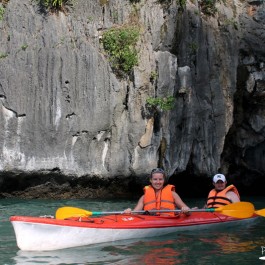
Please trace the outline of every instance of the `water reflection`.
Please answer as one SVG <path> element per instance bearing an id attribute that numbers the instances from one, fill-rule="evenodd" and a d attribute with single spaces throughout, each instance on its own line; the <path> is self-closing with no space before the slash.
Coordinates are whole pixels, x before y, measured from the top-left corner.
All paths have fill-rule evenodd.
<path id="1" fill-rule="evenodd" d="M 249 240 L 251 241 L 243 241 L 242 243 L 242 238 L 239 238 L 238 236 L 227 234 L 228 235 L 219 236 L 219 238 L 213 239 L 208 239 L 210 238 L 205 239 L 201 239 L 204 243 L 215 244 L 223 254 L 227 254 L 245 252 L 250 251 L 256 248 L 256 242 Z"/>
<path id="2" fill-rule="evenodd" d="M 144 264 L 148 265 L 159 264 L 166 264 L 168 265 L 181 264 L 185 263 L 185 257 L 188 252 L 188 249 L 182 249 L 177 247 L 177 243 L 187 244 L 187 239 L 182 239 L 176 240 L 130 240 L 117 242 L 100 244 L 94 246 L 43 252 L 34 252 L 18 251 L 16 256 L 13 259 L 16 265 L 32 264 L 51 264 L 55 265 L 64 264 L 78 265 L 89 264 L 108 264 L 123 265 L 127 264 L 134 265 Z"/>
<path id="3" fill-rule="evenodd" d="M 43 264 L 51 264 L 55 265 L 64 264 L 78 265 L 89 264 L 119 264 L 116 262 L 121 262 L 126 260 L 126 256 L 122 253 L 113 252 L 104 250 L 102 246 L 95 246 L 97 247 L 88 248 L 90 247 L 82 248 L 65 249 L 61 250 L 42 252 L 34 252 L 18 251 L 16 256 L 14 258 L 15 264 L 20 265 L 30 264 L 35 265 L 40 263 Z"/>
<path id="4" fill-rule="evenodd" d="M 154 242 L 149 242 L 149 247 L 152 249 L 150 249 L 142 256 L 140 260 L 141 262 L 138 264 L 165 264 L 169 265 L 180 264 L 184 264 L 186 260 L 185 259 L 185 254 L 187 253 L 187 249 L 185 250 L 176 248 L 175 241 L 171 240 L 168 240 L 163 242 L 163 247 L 161 247 L 161 242 L 153 241 Z"/>
<path id="5" fill-rule="evenodd" d="M 217 231 L 212 234 L 212 237 L 200 238 L 203 243 L 215 246 L 216 249 L 223 254 L 247 253 L 248 252 L 254 251 L 259 248 L 265 244 L 265 238 L 261 234 L 258 238 L 254 236 L 257 231 L 261 229 L 264 229 L 263 225 L 261 221 L 265 220 L 258 220 L 260 221 L 253 223 L 255 224 L 250 224 L 246 226 L 240 227 L 235 232 L 230 229 L 226 230 L 225 232 L 221 231 Z"/>

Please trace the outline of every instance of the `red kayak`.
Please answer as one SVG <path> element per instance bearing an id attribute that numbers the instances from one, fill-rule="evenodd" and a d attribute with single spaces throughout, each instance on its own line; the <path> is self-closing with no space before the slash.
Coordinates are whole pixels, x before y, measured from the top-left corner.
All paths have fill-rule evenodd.
<path id="1" fill-rule="evenodd" d="M 214 212 L 194 212 L 189 215 L 181 214 L 174 217 L 133 214 L 120 214 L 97 217 L 80 217 L 70 218 L 66 220 L 61 220 L 49 217 L 12 216 L 10 220 L 14 228 L 18 247 L 22 250 L 31 251 L 41 251 L 61 249 L 88 245 L 98 243 L 129 239 L 153 237 L 172 233 L 180 231 L 184 231 L 216 227 L 220 227 L 224 225 L 230 225 L 246 224 L 255 221 L 258 216 L 254 214 L 248 218 L 236 218 Z"/>

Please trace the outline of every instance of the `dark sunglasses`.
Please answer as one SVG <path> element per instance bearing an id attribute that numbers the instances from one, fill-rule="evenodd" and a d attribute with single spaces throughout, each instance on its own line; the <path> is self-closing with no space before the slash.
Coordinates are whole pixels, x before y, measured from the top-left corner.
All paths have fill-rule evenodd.
<path id="1" fill-rule="evenodd" d="M 165 174 L 165 171 L 163 169 L 159 168 L 156 168 L 152 170 L 151 173 L 152 174 L 156 173 L 160 173 Z"/>

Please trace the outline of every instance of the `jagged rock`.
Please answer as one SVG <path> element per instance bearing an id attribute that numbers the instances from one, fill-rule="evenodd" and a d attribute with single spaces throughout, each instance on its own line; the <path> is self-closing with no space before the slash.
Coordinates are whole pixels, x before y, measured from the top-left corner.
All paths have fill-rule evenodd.
<path id="1" fill-rule="evenodd" d="M 45 11 L 34 1 L 11 0 L 5 5 L 3 18 L 0 22 L 0 159 L 0 190 L 3 194 L 15 192 L 18 197 L 20 191 L 15 187 L 7 189 L 12 181 L 11 175 L 3 176 L 7 173 L 22 172 L 31 176 L 37 174 L 38 183 L 44 171 L 52 176 L 58 170 L 61 178 L 68 182 L 63 176 L 73 178 L 76 183 L 81 177 L 107 180 L 102 188 L 83 190 L 87 196 L 100 196 L 99 190 L 105 190 L 104 194 L 108 195 L 110 179 L 118 178 L 116 194 L 129 192 L 128 178 L 140 184 L 147 182 L 149 171 L 156 166 L 164 167 L 173 182 L 184 181 L 192 176 L 206 179 L 218 171 L 230 175 L 233 180 L 240 178 L 241 183 L 257 174 L 264 179 L 264 136 L 264 70 L 264 26 L 265 20 L 264 1 L 244 1 L 237 0 L 232 3 L 218 3 L 216 16 L 207 15 L 201 12 L 201 2 L 187 1 L 186 7 L 180 8 L 175 1 L 163 3 L 155 0 L 131 2 L 122 0 L 104 2 L 80 0 L 67 12 L 50 13 Z M 121 78 L 112 69 L 101 42 L 104 31 L 112 27 L 121 27 L 126 24 L 137 24 L 141 30 L 141 36 L 138 42 L 139 63 L 130 74 Z M 176 97 L 174 108 L 170 111 L 150 111 L 146 105 L 147 97 Z M 41 196 L 31 191 L 45 188 L 47 196 L 56 196 L 52 186 L 44 186 L 46 180 L 34 189 L 33 177 L 28 185 L 17 185 L 29 196 Z M 62 197 L 74 196 L 71 188 L 62 186 Z"/>

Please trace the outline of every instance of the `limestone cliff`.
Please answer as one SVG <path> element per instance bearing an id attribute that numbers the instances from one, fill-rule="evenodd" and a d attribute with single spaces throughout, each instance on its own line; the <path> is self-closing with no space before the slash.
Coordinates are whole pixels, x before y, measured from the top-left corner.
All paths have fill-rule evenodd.
<path id="1" fill-rule="evenodd" d="M 214 1 L 213 9 L 206 9 L 204 1 L 193 0 L 189 1 L 149 0 L 134 1 L 126 0 L 83 0 L 73 1 L 73 7 L 53 13 L 31 0 L 10 0 L 0 3 L 2 17 L 0 25 L 0 191 L 7 193 L 41 184 L 46 185 L 48 194 L 52 192 L 49 183 L 68 184 L 65 193 L 80 192 L 78 185 L 92 187 L 99 197 L 102 186 L 112 188 L 117 186 L 117 193 L 126 193 L 129 183 L 143 183 L 152 168 L 159 166 L 164 168 L 173 181 L 191 176 L 208 177 L 220 171 L 236 179 L 250 183 L 257 177 L 261 178 L 265 171 L 264 155 L 265 145 L 265 111 L 263 102 L 265 90 L 265 56 L 264 43 L 265 5 L 263 1 L 242 1 L 238 0 Z M 138 63 L 131 71 L 121 76 L 114 71 L 109 58 L 102 44 L 102 36 L 108 29 L 125 27 L 136 24 L 140 31 L 140 37 L 137 43 Z M 165 98 L 174 96 L 173 110 L 163 110 L 158 107 L 148 108 L 147 98 Z M 83 197 L 92 196 L 88 191 Z M 121 192 L 120 185 L 125 187 Z"/>

